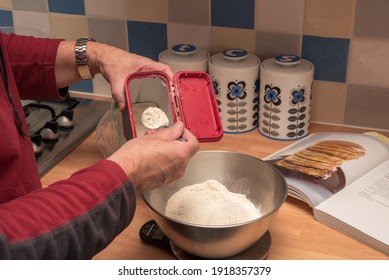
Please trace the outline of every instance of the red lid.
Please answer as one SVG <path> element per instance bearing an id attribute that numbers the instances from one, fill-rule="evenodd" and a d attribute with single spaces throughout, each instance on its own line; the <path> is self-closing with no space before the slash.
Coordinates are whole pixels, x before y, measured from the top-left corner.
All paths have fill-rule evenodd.
<path id="1" fill-rule="evenodd" d="M 207 73 L 198 71 L 180 71 L 175 74 L 172 87 L 167 87 L 167 92 L 171 105 L 172 115 L 175 123 L 178 120 L 182 121 L 187 129 L 196 136 L 199 142 L 205 142 L 218 141 L 223 137 L 223 131 L 222 124 L 213 87 L 212 79 Z M 129 82 L 133 79 L 156 77 L 161 78 L 165 85 L 171 84 L 167 75 L 162 72 L 144 72 L 131 75 L 127 78 L 126 84 L 127 106 L 129 117 L 131 124 L 132 136 L 137 138 L 136 128 L 132 109 L 131 94 L 129 88 Z"/>
<path id="2" fill-rule="evenodd" d="M 223 130 L 218 108 L 216 97 L 214 92 L 212 79 L 207 73 L 198 71 L 180 71 L 175 74 L 174 78 L 175 92 L 179 105 L 181 116 L 180 116 L 187 129 L 197 137 L 200 142 L 213 141 L 219 141 L 223 135 Z"/>

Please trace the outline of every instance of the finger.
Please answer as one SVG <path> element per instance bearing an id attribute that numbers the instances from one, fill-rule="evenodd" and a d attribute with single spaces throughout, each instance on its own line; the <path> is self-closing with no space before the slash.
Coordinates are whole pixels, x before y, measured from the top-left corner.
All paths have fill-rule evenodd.
<path id="1" fill-rule="evenodd" d="M 147 131 L 146 129 L 145 135 L 149 135 L 154 134 L 158 131 L 152 129 L 148 129 Z"/>
<path id="2" fill-rule="evenodd" d="M 111 85 L 111 94 L 113 98 L 117 104 L 119 111 L 123 112 L 127 106 L 126 103 L 124 91 L 124 87 L 125 86 L 118 88 L 113 85 Z"/>
<path id="3" fill-rule="evenodd" d="M 195 135 L 192 134 L 189 130 L 185 128 L 183 132 L 181 137 L 188 141 L 198 141 Z"/>
<path id="4" fill-rule="evenodd" d="M 177 139 L 183 135 L 185 128 L 184 124 L 180 121 L 179 121 L 175 123 L 174 124 L 172 127 L 174 135 L 173 134 L 174 139 Z"/>
<path id="5" fill-rule="evenodd" d="M 170 67 L 167 67 L 162 70 L 162 71 L 170 77 L 170 79 L 172 79 L 173 81 L 174 73 Z"/>
<path id="6" fill-rule="evenodd" d="M 166 140 L 175 140 L 179 138 L 183 133 L 185 128 L 183 123 L 179 121 L 180 122 L 177 122 L 171 127 L 154 130 L 154 135 L 158 135 L 161 139 Z"/>

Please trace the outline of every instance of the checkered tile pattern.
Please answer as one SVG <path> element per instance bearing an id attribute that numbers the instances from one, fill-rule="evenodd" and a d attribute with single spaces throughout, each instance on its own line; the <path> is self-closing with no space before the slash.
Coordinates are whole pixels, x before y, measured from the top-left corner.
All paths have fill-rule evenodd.
<path id="1" fill-rule="evenodd" d="M 96 39 L 156 60 L 160 52 L 177 43 L 189 43 L 208 50 L 212 55 L 229 48 L 242 48 L 264 60 L 285 53 L 296 54 L 312 62 L 315 67 L 311 121 L 375 128 L 389 130 L 389 80 L 386 75 L 389 71 L 389 20 L 386 13 L 389 9 L 389 0 L 319 0 L 315 1 L 301 0 L 156 0 L 33 0 L 0 0 L 0 26 L 26 26 L 34 28 L 52 36 L 73 39 L 84 36 L 89 36 Z M 92 81 L 84 81 L 72 86 L 73 90 L 105 95 L 109 94 L 109 87 L 103 82 L 101 76 Z"/>

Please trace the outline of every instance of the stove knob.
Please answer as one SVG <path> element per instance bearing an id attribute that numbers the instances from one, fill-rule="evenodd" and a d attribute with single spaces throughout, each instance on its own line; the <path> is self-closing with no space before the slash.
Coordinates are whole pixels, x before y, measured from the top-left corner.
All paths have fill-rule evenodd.
<path id="1" fill-rule="evenodd" d="M 39 134 L 35 134 L 31 135 L 31 138 L 33 150 L 35 155 L 38 156 L 40 155 L 44 147 L 44 145 L 42 143 L 42 136 Z"/>
<path id="2" fill-rule="evenodd" d="M 58 123 L 55 121 L 47 121 L 45 125 L 40 134 L 43 138 L 45 140 L 51 141 L 55 141 L 58 140 L 59 136 L 58 129 Z"/>
<path id="3" fill-rule="evenodd" d="M 73 110 L 63 110 L 60 114 L 58 118 L 57 117 L 57 122 L 60 128 L 63 128 L 68 129 L 73 127 Z"/>

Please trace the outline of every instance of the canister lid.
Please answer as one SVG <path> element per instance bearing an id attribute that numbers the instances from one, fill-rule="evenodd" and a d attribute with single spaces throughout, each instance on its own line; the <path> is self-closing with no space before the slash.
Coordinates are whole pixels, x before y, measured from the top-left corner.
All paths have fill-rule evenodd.
<path id="1" fill-rule="evenodd" d="M 226 49 L 222 54 L 225 59 L 230 60 L 236 61 L 238 60 L 242 60 L 246 58 L 247 58 L 248 54 L 246 50 L 240 49 Z"/>
<path id="2" fill-rule="evenodd" d="M 290 73 L 300 74 L 309 72 L 313 70 L 314 66 L 312 63 L 298 56 L 289 54 L 282 54 L 284 55 L 279 55 L 273 58 L 266 59 L 261 65 L 261 69 L 269 71 L 273 71 L 279 73 L 283 73 L 292 74 Z"/>
<path id="3" fill-rule="evenodd" d="M 301 62 L 301 58 L 299 56 L 293 55 L 279 55 L 274 58 L 276 63 L 280 64 L 278 65 L 289 66 L 298 64 Z"/>
<path id="4" fill-rule="evenodd" d="M 187 55 L 195 53 L 197 49 L 194 45 L 188 44 L 176 44 L 178 45 L 174 45 L 171 49 L 174 54 L 183 55 Z"/>
<path id="5" fill-rule="evenodd" d="M 209 64 L 217 67 L 237 69 L 244 69 L 251 68 L 256 66 L 260 63 L 260 59 L 256 56 L 248 53 L 246 50 L 240 49 L 228 49 L 221 53 L 217 54 L 213 56 L 209 59 Z"/>
<path id="6" fill-rule="evenodd" d="M 193 45 L 189 44 L 178 44 L 171 47 L 171 48 L 160 53 L 159 58 L 160 61 L 168 64 L 187 63 L 193 63 L 203 61 L 208 59 L 209 55 L 207 51 L 200 49 Z"/>
<path id="7" fill-rule="evenodd" d="M 174 75 L 175 92 L 177 97 L 176 102 L 178 102 L 180 109 L 181 118 L 188 130 L 192 132 L 197 138 L 201 142 L 219 141 L 223 135 L 223 131 L 221 119 L 219 113 L 216 97 L 213 89 L 213 85 L 211 77 L 207 73 L 198 71 L 179 71 Z"/>

